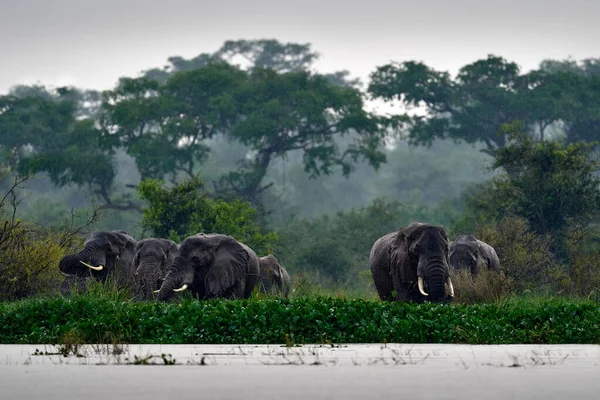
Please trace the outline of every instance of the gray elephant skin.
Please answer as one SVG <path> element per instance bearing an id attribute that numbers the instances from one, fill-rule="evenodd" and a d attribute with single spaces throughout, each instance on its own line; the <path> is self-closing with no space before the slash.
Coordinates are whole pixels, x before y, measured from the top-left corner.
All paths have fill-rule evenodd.
<path id="1" fill-rule="evenodd" d="M 157 300 L 162 301 L 169 300 L 177 292 L 189 289 L 195 297 L 201 300 L 215 298 L 242 299 L 250 296 L 259 279 L 259 262 L 255 252 L 246 245 L 227 235 L 198 233 L 185 239 L 180 246 L 180 254 L 176 257 L 167 274 L 158 292 Z"/>
<path id="2" fill-rule="evenodd" d="M 92 233 L 84 243 L 84 249 L 77 253 L 65 256 L 60 260 L 58 268 L 66 278 L 61 287 L 61 294 L 68 295 L 72 289 L 73 285 L 79 290 L 84 290 L 91 280 L 105 282 L 109 277 L 115 281 L 120 288 L 132 283 L 134 272 L 132 268 L 135 247 L 137 242 L 133 237 L 126 232 L 121 230 L 113 231 L 100 231 Z"/>
<path id="3" fill-rule="evenodd" d="M 270 254 L 259 259 L 260 274 L 259 287 L 260 291 L 266 294 L 273 294 L 285 297 L 289 297 L 291 286 L 291 280 L 287 271 L 277 260 L 274 255 Z"/>
<path id="4" fill-rule="evenodd" d="M 500 261 L 494 248 L 490 245 L 478 239 L 472 235 L 458 235 L 455 241 L 449 243 L 449 257 L 450 265 L 456 269 L 468 269 L 474 277 L 482 268 L 487 268 L 492 271 L 500 272 Z"/>
<path id="5" fill-rule="evenodd" d="M 172 240 L 160 238 L 147 238 L 139 241 L 135 248 L 135 254 L 133 264 L 136 298 L 142 300 L 153 300 L 153 291 L 159 289 L 170 267 L 179 253 L 179 245 Z"/>
<path id="6" fill-rule="evenodd" d="M 449 302 L 455 294 L 449 274 L 448 247 L 448 241 L 447 234 L 442 227 L 418 222 L 412 223 L 382 237 L 377 240 L 372 247 L 370 254 L 370 265 L 373 279 L 380 298 L 385 301 L 414 301 L 419 303 L 428 300 L 434 302 Z"/>

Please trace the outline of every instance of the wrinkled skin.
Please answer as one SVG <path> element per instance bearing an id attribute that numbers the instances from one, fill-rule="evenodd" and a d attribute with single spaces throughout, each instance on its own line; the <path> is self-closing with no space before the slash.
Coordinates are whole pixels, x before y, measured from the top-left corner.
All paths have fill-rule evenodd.
<path id="1" fill-rule="evenodd" d="M 260 273 L 259 288 L 261 292 L 268 294 L 273 294 L 285 297 L 289 297 L 291 286 L 291 281 L 288 272 L 283 268 L 275 257 L 271 254 L 267 255 L 267 256 L 259 258 Z"/>
<path id="2" fill-rule="evenodd" d="M 135 248 L 135 254 L 133 264 L 136 298 L 143 300 L 153 300 L 153 291 L 159 289 L 168 271 L 174 260 L 179 254 L 179 247 L 174 241 L 160 238 L 148 238 L 138 242 Z"/>
<path id="3" fill-rule="evenodd" d="M 449 257 L 450 265 L 456 269 L 468 269 L 474 277 L 482 268 L 487 268 L 492 271 L 500 272 L 500 264 L 499 259 L 494 248 L 488 244 L 478 239 L 472 235 L 459 235 L 456 240 L 450 243 L 449 248 Z"/>
<path id="4" fill-rule="evenodd" d="M 385 301 L 400 301 L 405 302 L 414 301 L 420 303 L 426 300 L 434 302 L 446 302 L 451 301 L 453 295 L 449 276 L 448 243 L 447 235 L 444 229 L 434 225 L 412 222 L 412 223 L 380 238 L 373 245 L 370 254 L 370 266 L 375 285 L 380 298 Z M 423 288 L 427 296 L 423 295 L 418 287 L 419 277 L 423 279 Z"/>
<path id="5" fill-rule="evenodd" d="M 251 294 L 259 279 L 259 266 L 258 259 L 254 251 L 244 244 L 227 235 L 199 233 L 184 240 L 180 246 L 180 253 L 171 266 L 161 286 L 157 296 L 157 300 L 166 301 L 172 298 L 175 293 L 185 287 L 192 292 L 193 296 L 201 300 L 213 298 L 222 298 L 235 299 L 248 298 Z"/>
<path id="6" fill-rule="evenodd" d="M 134 272 L 132 268 L 136 240 L 125 231 L 119 230 L 117 231 L 103 231 L 95 232 L 85 241 L 83 250 L 75 254 L 65 256 L 61 260 L 58 267 L 60 271 L 66 278 L 61 287 L 62 295 L 68 295 L 74 286 L 79 290 L 86 287 L 92 279 L 97 281 L 104 282 L 109 278 L 114 279 L 118 287 L 123 287 L 132 282 Z M 100 270 L 95 270 L 89 267 L 93 267 Z"/>

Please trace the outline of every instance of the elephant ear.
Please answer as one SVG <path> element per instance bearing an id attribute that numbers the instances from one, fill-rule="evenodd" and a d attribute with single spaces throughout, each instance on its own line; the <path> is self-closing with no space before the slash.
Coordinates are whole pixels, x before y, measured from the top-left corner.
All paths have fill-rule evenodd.
<path id="1" fill-rule="evenodd" d="M 399 277 L 402 282 L 412 283 L 417 281 L 417 262 L 410 256 L 409 251 L 410 247 L 414 240 L 415 233 L 416 223 L 411 223 L 410 225 L 400 228 L 394 241 L 390 249 L 390 258 L 392 265 L 398 268 Z"/>
<path id="2" fill-rule="evenodd" d="M 167 257 L 167 264 L 169 265 L 173 264 L 174 260 L 179 254 L 179 245 L 172 241 L 168 241 L 170 242 L 168 246 L 167 245 L 168 248 L 165 254 Z"/>
<path id="3" fill-rule="evenodd" d="M 116 247 L 116 251 L 121 261 L 129 264 L 133 264 L 133 260 L 136 250 L 137 241 L 126 232 L 124 231 L 113 231 L 111 237 L 111 246 Z"/>
<path id="4" fill-rule="evenodd" d="M 249 260 L 249 256 L 247 252 L 238 241 L 229 236 L 223 235 L 219 235 L 219 243 L 216 249 L 214 260 L 208 273 L 205 280 L 207 292 L 213 295 L 218 295 L 226 292 L 242 279 L 245 279 Z M 218 238 L 212 237 L 211 243 Z"/>

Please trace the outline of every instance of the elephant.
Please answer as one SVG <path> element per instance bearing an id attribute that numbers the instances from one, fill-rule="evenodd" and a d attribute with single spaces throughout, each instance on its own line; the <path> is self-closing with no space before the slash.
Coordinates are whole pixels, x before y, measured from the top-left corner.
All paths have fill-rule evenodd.
<path id="1" fill-rule="evenodd" d="M 266 256 L 259 258 L 260 275 L 259 288 L 263 293 L 271 293 L 284 296 L 285 297 L 289 297 L 291 286 L 290 276 L 284 267 L 280 265 L 280 264 L 274 255 L 270 254 Z"/>
<path id="2" fill-rule="evenodd" d="M 85 288 L 92 279 L 97 281 L 104 282 L 110 277 L 116 281 L 119 288 L 131 283 L 134 273 L 132 266 L 134 251 L 137 241 L 125 231 L 119 230 L 112 231 L 100 231 L 92 233 L 89 238 L 85 241 L 83 250 L 78 253 L 64 256 L 60 261 L 58 266 L 59 270 L 66 278 L 61 287 L 61 294 L 66 295 L 71 291 L 71 286 L 75 285 L 80 290 Z"/>
<path id="3" fill-rule="evenodd" d="M 133 266 L 136 297 L 143 300 L 152 300 L 154 290 L 159 289 L 166 275 L 169 268 L 173 263 L 174 259 L 179 255 L 179 245 L 172 240 L 160 238 L 147 238 L 138 242 L 135 248 L 134 254 Z"/>
<path id="4" fill-rule="evenodd" d="M 446 231 L 439 226 L 417 222 L 413 222 L 408 225 L 377 239 L 370 251 L 370 266 L 374 282 L 380 299 L 385 301 L 422 302 L 426 300 L 434 302 L 450 302 L 454 296 L 454 291 L 449 272 L 448 247 L 448 240 Z"/>
<path id="5" fill-rule="evenodd" d="M 228 235 L 200 233 L 186 238 L 180 245 L 180 252 L 171 266 L 159 290 L 155 292 L 159 301 L 166 301 L 172 298 L 175 293 L 186 290 L 188 286 L 194 296 L 201 300 L 215 298 L 244 299 L 250 296 L 259 279 L 259 265 L 258 258 L 252 249 Z"/>
<path id="6" fill-rule="evenodd" d="M 453 268 L 458 269 L 467 268 L 474 277 L 482 267 L 486 267 L 491 271 L 500 272 L 500 261 L 494 248 L 490 245 L 478 239 L 472 235 L 458 235 L 455 241 L 449 243 L 449 258 L 450 264 Z"/>

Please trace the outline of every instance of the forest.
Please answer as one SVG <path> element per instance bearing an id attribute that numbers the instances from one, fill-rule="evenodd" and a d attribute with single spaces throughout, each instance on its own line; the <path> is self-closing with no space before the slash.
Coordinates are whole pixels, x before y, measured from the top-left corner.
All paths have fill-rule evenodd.
<path id="1" fill-rule="evenodd" d="M 16 86 L 0 98 L 1 223 L 0 228 L 0 300 L 13 300 L 56 293 L 63 278 L 56 267 L 63 256 L 75 252 L 89 233 L 101 230 L 125 230 L 135 238 L 164 237 L 178 242 L 198 232 L 219 232 L 243 241 L 261 255 L 273 253 L 292 276 L 294 296 L 321 294 L 364 299 L 377 299 L 369 266 L 369 252 L 376 239 L 416 220 L 443 226 L 452 241 L 458 234 L 473 234 L 496 248 L 504 275 L 503 281 L 458 288 L 457 302 L 495 301 L 513 293 L 600 299 L 600 177 L 598 173 L 598 140 L 600 136 L 600 59 L 541 60 L 537 69 L 525 72 L 515 63 L 496 54 L 471 62 L 452 75 L 415 60 L 401 60 L 377 67 L 364 83 L 344 71 L 322 75 L 313 67 L 320 54 L 310 45 L 268 39 L 226 41 L 219 49 L 189 59 L 171 56 L 164 67 L 148 69 L 133 77 L 123 76 L 115 86 L 100 92 L 73 87 Z M 394 113 L 378 113 L 376 104 L 385 104 Z"/>

